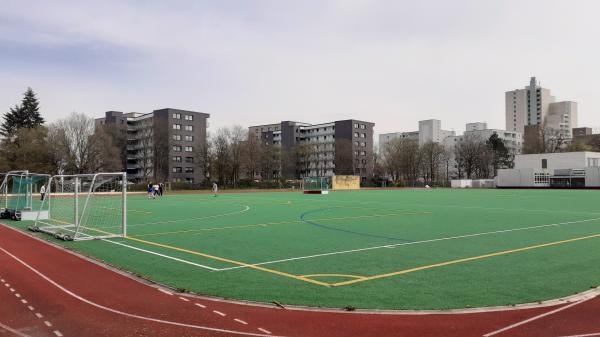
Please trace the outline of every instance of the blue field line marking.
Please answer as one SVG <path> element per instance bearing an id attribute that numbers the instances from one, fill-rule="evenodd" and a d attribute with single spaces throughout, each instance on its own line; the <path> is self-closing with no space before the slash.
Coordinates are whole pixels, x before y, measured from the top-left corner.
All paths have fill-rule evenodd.
<path id="1" fill-rule="evenodd" d="M 390 240 L 409 243 L 415 241 L 398 238 L 381 235 L 360 232 L 344 229 L 329 226 L 309 220 L 305 219 L 305 215 L 306 216 L 310 214 L 317 213 L 333 209 L 335 208 L 331 207 L 329 208 L 324 208 L 305 212 L 300 215 L 300 220 L 308 224 L 318 227 L 334 231 L 344 232 L 345 233 L 362 236 Z"/>

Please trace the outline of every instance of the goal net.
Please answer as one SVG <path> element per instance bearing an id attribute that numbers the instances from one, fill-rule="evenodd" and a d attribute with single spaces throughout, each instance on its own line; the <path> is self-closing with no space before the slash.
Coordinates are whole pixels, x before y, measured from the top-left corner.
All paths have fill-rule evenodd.
<path id="1" fill-rule="evenodd" d="M 126 186 L 127 182 L 125 173 L 100 173 L 96 174 L 66 175 L 58 175 L 50 177 L 50 183 L 38 214 L 42 214 L 42 210 L 47 210 L 47 220 L 39 216 L 30 230 L 43 232 L 53 235 L 57 238 L 67 240 L 80 240 L 101 239 L 115 237 L 122 237 L 126 235 L 126 221 L 127 217 L 126 204 Z"/>
<path id="2" fill-rule="evenodd" d="M 41 202 L 41 197 L 40 193 L 48 183 L 50 176 L 46 174 L 31 173 L 27 171 L 11 171 L 4 174 L 0 188 L 0 217 L 5 218 L 9 218 L 15 220 L 21 220 L 22 214 L 25 220 L 34 220 L 37 213 L 34 209 L 39 209 Z"/>
<path id="3" fill-rule="evenodd" d="M 329 178 L 325 177 L 305 177 L 303 180 L 303 190 L 305 194 L 326 194 L 329 189 Z"/>

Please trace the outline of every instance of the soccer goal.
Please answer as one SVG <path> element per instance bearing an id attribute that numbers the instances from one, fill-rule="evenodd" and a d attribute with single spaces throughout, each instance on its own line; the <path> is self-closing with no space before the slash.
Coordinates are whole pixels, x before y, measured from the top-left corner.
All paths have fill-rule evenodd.
<path id="1" fill-rule="evenodd" d="M 96 174 L 62 175 L 56 175 L 51 177 L 45 197 L 40 208 L 40 215 L 44 209 L 48 212 L 47 220 L 40 217 L 36 219 L 35 224 L 29 227 L 30 230 L 47 233 L 63 240 L 82 240 L 101 239 L 126 236 L 127 214 L 126 192 L 127 186 L 126 173 L 98 173 Z"/>
<path id="2" fill-rule="evenodd" d="M 41 196 L 40 192 L 45 189 L 51 175 L 45 174 L 31 173 L 25 170 L 23 171 L 11 171 L 3 175 L 2 182 L 0 185 L 0 218 L 16 220 L 35 220 L 38 214 L 37 210 L 41 202 Z"/>
<path id="3" fill-rule="evenodd" d="M 329 178 L 325 177 L 305 177 L 303 180 L 303 193 L 308 194 L 328 194 L 329 188 Z"/>

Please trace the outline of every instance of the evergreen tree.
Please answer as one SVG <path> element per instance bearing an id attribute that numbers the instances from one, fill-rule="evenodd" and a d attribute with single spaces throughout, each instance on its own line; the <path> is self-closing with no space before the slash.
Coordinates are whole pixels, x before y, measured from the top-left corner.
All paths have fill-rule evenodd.
<path id="1" fill-rule="evenodd" d="M 39 103 L 32 89 L 28 88 L 22 100 L 21 105 L 16 105 L 7 112 L 4 117 L 4 121 L 0 127 L 0 134 L 7 136 L 14 134 L 19 128 L 34 128 L 44 124 L 44 120 L 39 111 Z"/>

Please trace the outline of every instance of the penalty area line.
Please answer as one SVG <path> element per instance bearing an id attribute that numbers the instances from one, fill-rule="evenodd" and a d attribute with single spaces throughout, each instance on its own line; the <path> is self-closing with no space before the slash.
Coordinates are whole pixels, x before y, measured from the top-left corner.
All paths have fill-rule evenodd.
<path id="1" fill-rule="evenodd" d="M 600 220 L 600 218 L 593 218 L 591 219 L 579 220 L 550 224 L 540 225 L 510 229 L 476 233 L 432 239 L 410 242 L 405 242 L 394 244 L 384 245 L 340 251 L 296 257 L 262 262 L 251 264 L 251 265 L 256 266 L 272 264 L 320 257 L 345 254 L 372 250 L 384 248 L 393 248 L 403 246 L 413 245 L 436 242 L 481 236 L 527 230 L 551 227 L 557 227 L 563 225 L 567 225 L 595 221 Z M 243 268 L 247 268 L 250 266 L 236 266 L 234 267 L 222 268 L 216 271 L 225 271 Z"/>
<path id="2" fill-rule="evenodd" d="M 105 239 L 103 241 L 122 246 L 149 254 L 154 255 L 183 263 L 206 269 L 213 271 L 219 271 L 219 269 L 207 266 L 189 261 L 182 259 L 159 253 L 152 251 L 136 247 L 119 242 L 118 242 Z"/>

